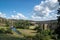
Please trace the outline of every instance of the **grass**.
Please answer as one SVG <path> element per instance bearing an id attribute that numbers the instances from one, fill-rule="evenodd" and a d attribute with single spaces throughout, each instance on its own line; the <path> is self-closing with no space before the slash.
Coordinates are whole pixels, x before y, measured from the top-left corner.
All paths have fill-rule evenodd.
<path id="1" fill-rule="evenodd" d="M 15 35 L 7 34 L 0 34 L 0 40 L 25 40 L 23 38 L 14 36 Z"/>
<path id="2" fill-rule="evenodd" d="M 36 35 L 36 31 L 35 30 L 25 29 L 16 29 L 21 33 L 23 34 L 21 35 L 28 36 L 35 36 Z M 0 29 L 3 28 L 5 29 L 9 27 L 0 27 Z M 13 32 L 14 33 L 15 35 L 15 32 Z M 16 34 L 16 35 L 17 35 L 18 34 Z"/>
<path id="3" fill-rule="evenodd" d="M 17 29 L 21 34 L 20 35 L 14 32 L 12 33 L 14 34 L 0 34 L 0 40 L 24 40 L 24 36 L 35 36 L 36 35 L 35 31 L 36 32 L 35 30 L 23 29 Z M 5 29 L 9 27 L 0 27 L 0 29 L 3 28 Z"/>
<path id="4" fill-rule="evenodd" d="M 23 29 L 16 29 L 23 34 L 25 36 L 35 36 L 36 35 L 36 31 L 35 30 Z"/>
<path id="5" fill-rule="evenodd" d="M 5 29 L 9 27 L 1 27 L 0 25 L 0 29 L 3 28 Z"/>

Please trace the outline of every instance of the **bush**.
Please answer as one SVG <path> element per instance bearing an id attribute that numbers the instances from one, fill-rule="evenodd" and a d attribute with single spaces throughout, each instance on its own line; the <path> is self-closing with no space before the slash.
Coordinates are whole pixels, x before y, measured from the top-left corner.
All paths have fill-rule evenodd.
<path id="1" fill-rule="evenodd" d="M 4 32 L 6 33 L 11 34 L 13 34 L 11 29 L 10 28 L 6 28 L 8 29 Z"/>
<path id="2" fill-rule="evenodd" d="M 0 31 L 0 33 L 5 33 L 6 30 L 3 28 L 1 28 Z"/>
<path id="3" fill-rule="evenodd" d="M 19 29 L 24 29 L 24 27 L 20 26 L 15 27 Z"/>
<path id="4" fill-rule="evenodd" d="M 4 33 L 7 34 L 5 33 L 12 34 L 13 34 L 11 29 L 10 28 L 6 28 L 5 30 L 5 28 L 1 28 L 0 31 L 0 33 Z"/>

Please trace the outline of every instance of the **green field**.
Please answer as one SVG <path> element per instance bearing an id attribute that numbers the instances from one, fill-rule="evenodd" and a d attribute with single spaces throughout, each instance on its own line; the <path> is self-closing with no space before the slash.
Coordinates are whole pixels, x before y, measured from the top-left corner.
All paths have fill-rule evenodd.
<path id="1" fill-rule="evenodd" d="M 17 34 L 17 33 L 13 31 L 13 34 L 0 34 L 0 40 L 24 40 L 24 37 L 27 36 L 35 36 L 36 35 L 36 31 L 35 30 L 23 29 L 16 29 L 22 34 Z M 0 30 L 2 28 L 6 29 L 8 27 L 0 27 Z"/>
<path id="2" fill-rule="evenodd" d="M 21 39 L 25 40 L 23 38 L 16 36 L 9 34 L 0 34 L 0 40 L 23 40 Z"/>

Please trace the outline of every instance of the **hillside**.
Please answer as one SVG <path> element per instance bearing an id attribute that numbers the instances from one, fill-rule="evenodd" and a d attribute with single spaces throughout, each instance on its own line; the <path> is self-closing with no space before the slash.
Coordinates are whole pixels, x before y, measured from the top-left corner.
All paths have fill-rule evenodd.
<path id="1" fill-rule="evenodd" d="M 19 22 L 24 22 L 22 23 L 27 22 L 28 22 L 36 24 L 48 24 L 53 23 L 57 23 L 57 20 L 53 20 L 43 21 L 39 21 L 27 20 L 21 20 L 11 19 L 1 18 L 0 16 L 0 26 L 3 26 L 7 24 L 5 23 L 13 24 Z"/>

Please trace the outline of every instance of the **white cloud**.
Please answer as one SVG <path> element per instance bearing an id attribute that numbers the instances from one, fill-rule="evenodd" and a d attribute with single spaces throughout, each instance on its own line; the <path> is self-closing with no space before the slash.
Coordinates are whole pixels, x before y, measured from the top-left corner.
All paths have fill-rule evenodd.
<path id="1" fill-rule="evenodd" d="M 9 18 L 14 19 L 27 19 L 27 17 L 25 17 L 22 13 L 18 13 L 15 15 L 11 15 L 11 17 Z"/>
<path id="2" fill-rule="evenodd" d="M 16 11 L 13 12 L 16 12 L 16 13 L 8 16 L 5 14 L 1 12 L 0 13 L 0 17 L 10 19 L 24 19 L 25 20 L 29 18 L 25 17 L 22 13 L 17 13 Z"/>
<path id="3" fill-rule="evenodd" d="M 57 19 L 57 13 L 58 7 L 59 5 L 58 0 L 44 0 L 46 1 L 41 1 L 41 3 L 40 4 L 35 6 L 34 8 L 34 12 L 32 16 L 33 19 L 42 20 L 50 20 Z"/>
<path id="4" fill-rule="evenodd" d="M 40 9 L 43 8 L 39 6 L 41 5 L 36 5 L 34 8 L 35 11 L 40 11 Z"/>
<path id="5" fill-rule="evenodd" d="M 16 15 L 22 18 L 26 18 L 23 14 L 19 13 Z"/>
<path id="6" fill-rule="evenodd" d="M 6 16 L 6 14 L 3 14 L 1 11 L 0 13 L 0 17 L 1 17 L 5 18 Z"/>

